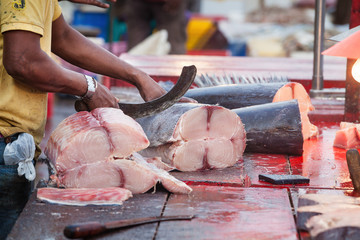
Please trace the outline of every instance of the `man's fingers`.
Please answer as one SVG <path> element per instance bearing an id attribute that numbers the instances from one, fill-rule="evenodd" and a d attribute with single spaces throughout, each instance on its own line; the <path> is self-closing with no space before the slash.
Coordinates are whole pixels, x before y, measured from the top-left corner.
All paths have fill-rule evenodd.
<path id="1" fill-rule="evenodd" d="M 94 5 L 102 8 L 109 8 L 110 5 L 106 3 L 100 2 L 96 0 L 90 0 L 89 3 L 90 5 Z"/>
<path id="2" fill-rule="evenodd" d="M 199 103 L 194 99 L 186 97 L 182 97 L 179 101 L 179 102 L 188 103 Z"/>

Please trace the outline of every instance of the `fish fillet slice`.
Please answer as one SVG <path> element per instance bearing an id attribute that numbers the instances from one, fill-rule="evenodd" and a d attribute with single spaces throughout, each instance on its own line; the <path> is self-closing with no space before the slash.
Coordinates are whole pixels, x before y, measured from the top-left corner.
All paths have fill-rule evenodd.
<path id="1" fill-rule="evenodd" d="M 360 137 L 359 129 L 360 125 L 358 124 L 346 122 L 341 122 L 340 124 L 340 128 L 341 129 L 336 132 L 333 146 L 336 147 L 347 149 L 354 148 L 360 148 Z"/>
<path id="2" fill-rule="evenodd" d="M 150 144 L 143 130 L 139 124 L 130 117 L 122 113 L 123 112 L 113 108 L 97 108 L 92 111 L 92 113 L 99 122 L 102 127 L 107 131 L 110 138 L 110 141 L 113 146 L 113 154 L 117 157 L 126 157 L 135 152 L 145 148 Z"/>
<path id="3" fill-rule="evenodd" d="M 60 154 L 64 152 L 64 149 L 71 145 L 72 141 L 76 138 L 77 135 L 85 132 L 92 129 L 97 129 L 101 128 L 97 120 L 88 112 L 79 112 L 63 120 L 57 127 L 51 135 L 48 142 L 44 152 L 52 162 L 55 166 L 56 160 Z"/>
<path id="4" fill-rule="evenodd" d="M 52 188 L 41 188 L 37 190 L 37 198 L 40 200 L 58 204 L 75 205 L 79 206 L 90 205 L 102 205 L 106 204 L 113 205 L 120 205 L 126 200 L 132 197 L 132 193 L 128 190 L 123 188 L 117 188 L 114 187 L 110 188 L 102 188 L 98 189 L 78 188 L 75 189 L 71 188 L 66 189 Z"/>
<path id="5" fill-rule="evenodd" d="M 304 140 L 309 139 L 313 137 L 317 137 L 319 133 L 317 126 L 313 125 L 310 121 L 308 116 L 308 112 L 315 110 L 314 106 L 312 105 L 311 100 L 305 89 L 301 84 L 292 82 L 293 83 L 288 83 L 279 89 L 276 93 L 273 99 L 273 102 L 277 102 L 286 101 L 294 99 L 297 99 L 299 104 L 300 113 L 302 125 L 302 131 Z"/>
<path id="6" fill-rule="evenodd" d="M 346 129 L 344 128 L 355 127 L 356 129 L 356 133 L 359 140 L 360 138 L 360 124 L 356 123 L 348 122 L 341 122 L 340 125 L 340 129 Z"/>
<path id="7" fill-rule="evenodd" d="M 121 168 L 124 175 L 125 180 L 124 185 L 125 188 L 130 190 L 134 194 L 143 193 L 153 188 L 160 179 L 156 172 L 153 171 L 134 161 L 128 160 L 116 160 L 114 163 Z"/>
<path id="8" fill-rule="evenodd" d="M 115 156 L 120 158 L 129 156 L 133 152 L 146 148 L 149 144 L 145 134 L 140 125 L 128 116 L 124 114 L 121 110 L 112 108 L 99 108 L 90 112 L 80 112 L 72 115 L 61 122 L 51 135 L 45 149 L 45 153 L 52 162 L 57 167 L 60 172 L 65 170 L 72 169 L 80 164 L 88 164 L 109 159 Z"/>
<path id="9" fill-rule="evenodd" d="M 107 132 L 101 128 L 95 128 L 91 129 L 85 130 L 80 131 L 71 139 L 67 145 L 58 156 L 55 166 L 56 166 L 58 172 L 61 172 L 72 169 L 84 164 L 89 164 L 103 160 L 104 161 L 108 159 L 111 155 L 111 146 Z"/>
<path id="10" fill-rule="evenodd" d="M 63 186 L 67 188 L 90 188 L 113 187 L 122 187 L 130 190 L 134 194 L 146 192 L 150 189 L 159 181 L 159 177 L 152 171 L 130 160 L 124 159 L 105 162 L 99 162 L 92 164 L 84 165 L 74 169 L 67 171 L 63 175 L 59 175 L 58 177 Z"/>

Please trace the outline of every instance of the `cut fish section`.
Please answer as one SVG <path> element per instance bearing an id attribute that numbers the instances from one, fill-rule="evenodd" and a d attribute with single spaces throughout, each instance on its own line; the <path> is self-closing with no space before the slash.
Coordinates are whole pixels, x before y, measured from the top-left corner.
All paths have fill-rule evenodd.
<path id="1" fill-rule="evenodd" d="M 173 166 L 180 171 L 192 171 L 216 168 L 225 168 L 234 165 L 237 161 L 241 159 L 246 145 L 246 134 L 241 120 L 234 112 L 219 106 L 180 103 L 182 104 L 177 104 L 157 115 L 137 120 L 143 127 L 145 132 L 150 140 L 151 147 L 142 151 L 141 154 L 147 157 L 161 157 L 162 161 Z M 156 127 L 156 131 L 152 130 Z M 154 144 L 151 140 L 154 139 Z"/>
<path id="2" fill-rule="evenodd" d="M 336 147 L 347 149 L 354 148 L 360 148 L 360 131 L 359 133 L 360 128 L 360 124 L 358 124 L 347 122 L 341 122 L 340 125 L 340 130 L 337 131 L 335 137 L 333 146 Z"/>
<path id="3" fill-rule="evenodd" d="M 89 189 L 85 188 L 70 188 L 66 189 L 52 188 L 41 188 L 37 190 L 37 198 L 42 201 L 59 204 L 72 205 L 82 206 L 89 205 L 120 205 L 126 200 L 132 197 L 132 193 L 128 189 L 120 188 L 113 187 L 111 188 Z"/>
<path id="4" fill-rule="evenodd" d="M 140 125 L 128 116 L 124 114 L 121 110 L 112 108 L 99 108 L 89 112 L 78 112 L 63 120 L 53 132 L 50 137 L 44 152 L 60 172 L 66 170 L 74 168 L 82 164 L 88 164 L 100 161 L 104 161 L 116 157 L 126 157 L 135 152 L 145 148 L 150 144 Z"/>

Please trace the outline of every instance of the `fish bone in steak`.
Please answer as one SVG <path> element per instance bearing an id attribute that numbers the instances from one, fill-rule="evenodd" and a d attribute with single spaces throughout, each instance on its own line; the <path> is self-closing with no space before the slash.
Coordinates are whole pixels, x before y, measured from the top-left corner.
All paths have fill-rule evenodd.
<path id="1" fill-rule="evenodd" d="M 150 157 L 154 157 L 159 156 L 165 162 L 173 166 L 180 171 L 192 171 L 216 168 L 225 168 L 234 165 L 237 161 L 241 159 L 245 148 L 246 136 L 245 130 L 240 118 L 233 112 L 223 107 L 199 104 L 185 103 L 179 103 L 162 112 L 152 116 L 138 119 L 137 120 L 143 128 L 150 142 L 150 147 L 140 152 L 143 156 Z"/>
<path id="2" fill-rule="evenodd" d="M 131 159 L 132 154 L 148 146 L 149 142 L 144 132 L 138 123 L 118 109 L 108 108 L 99 108 L 89 112 L 79 112 L 63 120 L 51 135 L 45 150 L 45 153 L 54 165 L 57 171 L 57 181 L 59 185 L 68 188 L 91 188 L 122 187 L 130 190 L 133 194 L 146 192 L 162 180 L 158 173 L 147 166 L 136 162 Z"/>

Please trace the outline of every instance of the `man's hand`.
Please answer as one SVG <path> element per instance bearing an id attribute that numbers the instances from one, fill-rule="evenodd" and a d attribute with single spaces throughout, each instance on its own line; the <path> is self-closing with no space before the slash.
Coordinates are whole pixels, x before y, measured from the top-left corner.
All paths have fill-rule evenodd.
<path id="1" fill-rule="evenodd" d="M 199 103 L 194 99 L 186 97 L 182 97 L 179 101 L 179 102 L 186 103 Z"/>
<path id="2" fill-rule="evenodd" d="M 161 86 L 148 75 L 146 73 L 140 72 L 140 74 L 137 74 L 137 80 L 133 82 L 137 83 L 136 87 L 137 87 L 141 96 L 146 102 L 149 101 L 159 98 L 167 93 Z"/>
<path id="3" fill-rule="evenodd" d="M 76 3 L 85 4 L 97 6 L 103 8 L 109 8 L 110 5 L 106 3 L 101 2 L 97 0 L 67 0 L 74 3 Z M 106 1 L 112 2 L 116 2 L 116 0 L 108 0 Z"/>
<path id="4" fill-rule="evenodd" d="M 167 93 L 162 87 L 149 76 L 146 74 L 144 74 L 139 82 L 143 82 L 144 84 L 143 85 L 138 87 L 140 94 L 145 101 L 150 101 L 158 98 L 162 96 Z M 179 102 L 188 103 L 198 103 L 197 101 L 191 98 L 186 97 L 182 97 L 179 101 Z"/>
<path id="5" fill-rule="evenodd" d="M 119 103 L 119 99 L 118 99 L 112 95 L 112 94 L 108 88 L 99 83 L 98 82 L 96 90 L 93 96 L 89 99 L 84 98 L 83 101 L 87 106 L 87 110 L 90 111 L 96 108 L 101 107 L 108 107 L 119 108 L 118 101 Z"/>

